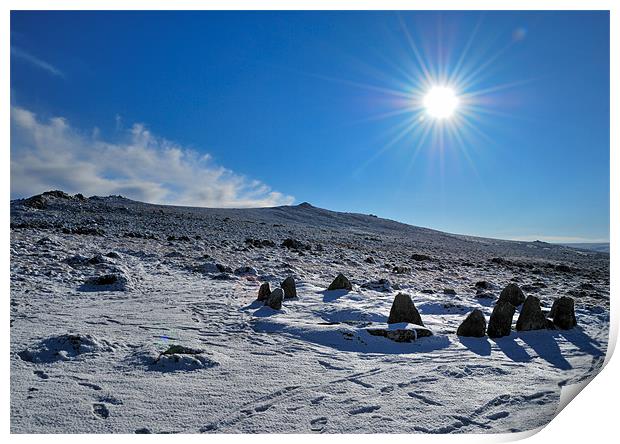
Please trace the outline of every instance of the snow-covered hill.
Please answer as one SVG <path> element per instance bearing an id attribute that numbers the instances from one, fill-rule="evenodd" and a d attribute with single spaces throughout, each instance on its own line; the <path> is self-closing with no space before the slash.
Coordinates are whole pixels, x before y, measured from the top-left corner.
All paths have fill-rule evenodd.
<path id="1" fill-rule="evenodd" d="M 526 430 L 546 424 L 555 412 L 561 385 L 591 377 L 600 368 L 606 351 L 609 320 L 609 255 L 539 242 L 516 242 L 449 234 L 366 215 L 332 212 L 308 204 L 262 209 L 210 209 L 149 205 L 119 197 L 87 198 L 56 192 L 11 202 L 11 428 L 13 432 L 113 432 L 117 433 L 280 432 L 504 432 Z M 511 281 L 539 299 L 546 310 L 556 297 L 568 295 L 575 299 L 578 328 L 516 332 L 499 339 L 458 337 L 455 330 L 471 310 L 478 307 L 488 319 L 499 292 Z M 369 334 L 368 328 L 384 328 L 396 293 L 409 293 L 432 335 L 405 344 Z M 280 311 L 256 301 L 260 283 L 269 282 L 273 290 L 289 275 L 296 280 L 297 298 L 285 299 Z M 326 289 L 339 272 L 353 283 L 352 291 Z M 475 287 L 481 281 L 487 282 L 483 291 Z"/>

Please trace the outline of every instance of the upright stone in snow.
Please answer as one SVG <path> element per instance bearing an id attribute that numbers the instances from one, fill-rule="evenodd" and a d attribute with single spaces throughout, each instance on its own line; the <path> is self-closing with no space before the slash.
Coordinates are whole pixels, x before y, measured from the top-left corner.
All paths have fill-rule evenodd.
<path id="1" fill-rule="evenodd" d="M 404 293 L 398 293 L 395 298 L 391 308 L 388 320 L 388 324 L 404 322 L 415 324 L 422 326 L 424 326 L 421 317 L 410 296 Z"/>
<path id="2" fill-rule="evenodd" d="M 497 338 L 509 335 L 511 331 L 512 320 L 515 312 L 515 306 L 509 302 L 500 300 L 496 304 L 490 317 L 487 332 L 488 336 L 492 338 Z"/>
<path id="3" fill-rule="evenodd" d="M 284 298 L 284 292 L 281 288 L 277 288 L 273 290 L 269 296 L 266 301 L 266 305 L 267 305 L 273 309 L 278 310 L 282 309 L 282 302 Z"/>
<path id="4" fill-rule="evenodd" d="M 525 296 L 523 292 L 517 284 L 510 283 L 503 289 L 497 302 L 503 301 L 511 303 L 512 305 L 516 307 L 522 304 L 525 300 Z"/>
<path id="5" fill-rule="evenodd" d="M 552 318 L 554 325 L 561 329 L 570 329 L 576 326 L 577 324 L 574 308 L 574 301 L 572 298 L 563 296 L 555 300 L 548 316 Z"/>
<path id="6" fill-rule="evenodd" d="M 484 337 L 486 333 L 486 329 L 487 325 L 484 315 L 479 309 L 474 309 L 465 319 L 457 329 L 457 336 L 474 337 Z"/>
<path id="7" fill-rule="evenodd" d="M 516 331 L 524 331 L 545 329 L 547 326 L 547 320 L 540 307 L 540 300 L 534 296 L 528 296 L 525 301 L 519 315 L 516 325 Z"/>
<path id="8" fill-rule="evenodd" d="M 263 301 L 267 299 L 271 293 L 270 285 L 267 281 L 260 286 L 257 299 L 259 301 Z"/>
<path id="9" fill-rule="evenodd" d="M 330 285 L 328 288 L 328 292 L 329 291 L 340 289 L 345 289 L 351 291 L 352 289 L 352 285 L 348 279 L 341 273 L 338 274 L 338 275 Z"/>
<path id="10" fill-rule="evenodd" d="M 284 297 L 287 298 L 293 298 L 297 297 L 296 286 L 295 280 L 292 276 L 288 276 L 280 285 L 281 287 L 284 292 Z"/>

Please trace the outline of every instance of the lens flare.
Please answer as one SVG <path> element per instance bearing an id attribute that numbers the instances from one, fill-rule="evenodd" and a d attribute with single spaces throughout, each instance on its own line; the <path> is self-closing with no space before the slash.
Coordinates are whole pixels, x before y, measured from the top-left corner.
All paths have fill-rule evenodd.
<path id="1" fill-rule="evenodd" d="M 423 101 L 423 105 L 428 115 L 437 119 L 443 119 L 450 118 L 454 113 L 458 107 L 459 103 L 459 99 L 455 92 L 452 88 L 444 86 L 434 86 L 425 94 Z"/>

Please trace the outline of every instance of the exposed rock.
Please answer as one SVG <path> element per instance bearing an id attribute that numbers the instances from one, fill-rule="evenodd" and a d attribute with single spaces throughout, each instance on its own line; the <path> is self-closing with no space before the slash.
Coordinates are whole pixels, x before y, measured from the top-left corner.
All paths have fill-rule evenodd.
<path id="1" fill-rule="evenodd" d="M 422 326 L 424 326 L 421 317 L 410 296 L 405 293 L 398 293 L 393 301 L 388 320 L 388 324 L 404 322 L 415 324 Z"/>
<path id="2" fill-rule="evenodd" d="M 451 288 L 444 288 L 443 291 L 444 294 L 449 295 L 455 295 L 457 294 L 455 290 Z"/>
<path id="3" fill-rule="evenodd" d="M 489 282 L 485 281 L 479 281 L 475 283 L 475 288 L 477 289 L 488 290 L 492 289 L 492 285 Z"/>
<path id="4" fill-rule="evenodd" d="M 265 283 L 262 283 L 259 289 L 257 300 L 260 301 L 264 301 L 268 298 L 271 293 L 271 291 L 270 286 L 268 282 L 263 282 Z"/>
<path id="5" fill-rule="evenodd" d="M 365 331 L 374 336 L 381 336 L 396 342 L 411 342 L 416 340 L 419 338 L 432 336 L 432 332 L 425 327 L 418 325 L 414 326 L 408 325 L 401 328 L 369 328 Z"/>
<path id="6" fill-rule="evenodd" d="M 516 331 L 524 331 L 544 329 L 547 327 L 547 320 L 540 307 L 540 300 L 534 296 L 528 296 L 525 301 L 519 315 L 516 325 Z"/>
<path id="7" fill-rule="evenodd" d="M 282 243 L 281 246 L 289 249 L 300 250 L 310 250 L 311 246 L 295 239 L 290 238 L 286 238 Z"/>
<path id="8" fill-rule="evenodd" d="M 274 247 L 276 246 L 275 242 L 274 242 L 270 240 L 263 240 L 250 238 L 246 238 L 245 243 L 247 245 L 256 248 Z"/>
<path id="9" fill-rule="evenodd" d="M 211 279 L 216 280 L 223 280 L 221 281 L 228 280 L 236 280 L 237 278 L 229 273 L 223 272 L 212 276 Z"/>
<path id="10" fill-rule="evenodd" d="M 102 229 L 97 227 L 80 226 L 76 227 L 64 227 L 61 231 L 65 234 L 90 235 L 97 236 L 103 236 L 106 232 Z"/>
<path id="11" fill-rule="evenodd" d="M 503 289 L 500 295 L 498 302 L 502 302 L 503 301 L 511 303 L 512 305 L 516 307 L 522 304 L 525 300 L 525 296 L 523 292 L 518 285 L 514 283 L 510 283 Z"/>
<path id="12" fill-rule="evenodd" d="M 431 261 L 432 259 L 429 255 L 415 253 L 411 255 L 411 259 L 417 261 Z"/>
<path id="13" fill-rule="evenodd" d="M 512 320 L 515 312 L 515 306 L 507 301 L 498 300 L 493 310 L 489 320 L 487 332 L 488 336 L 492 338 L 497 338 L 509 335 L 511 331 Z"/>
<path id="14" fill-rule="evenodd" d="M 410 267 L 402 266 L 394 266 L 392 271 L 397 274 L 409 274 L 411 273 L 411 269 Z"/>
<path id="15" fill-rule="evenodd" d="M 229 273 L 227 274 L 233 273 L 232 267 L 224 265 L 220 263 L 216 263 L 215 265 L 218 271 L 222 273 Z"/>
<path id="16" fill-rule="evenodd" d="M 250 266 L 241 266 L 243 267 L 239 267 L 234 270 L 234 274 L 240 276 L 247 276 L 251 275 L 252 276 L 256 276 L 258 273 L 256 269 Z"/>
<path id="17" fill-rule="evenodd" d="M 381 292 L 391 292 L 392 288 L 389 280 L 384 279 L 377 280 L 366 282 L 361 285 L 362 288 L 376 291 Z"/>
<path id="18" fill-rule="evenodd" d="M 559 264 L 555 266 L 555 270 L 559 272 L 571 272 L 572 270 L 572 268 L 564 264 Z"/>
<path id="19" fill-rule="evenodd" d="M 494 299 L 495 297 L 493 293 L 487 292 L 482 289 L 478 289 L 475 296 L 478 299 Z"/>
<path id="20" fill-rule="evenodd" d="M 128 281 L 126 277 L 119 273 L 112 273 L 104 275 L 89 278 L 80 288 L 81 291 L 124 291 L 128 290 Z"/>
<path id="21" fill-rule="evenodd" d="M 371 256 L 368 256 L 364 261 L 367 263 L 374 264 L 376 263 L 375 259 Z"/>
<path id="22" fill-rule="evenodd" d="M 282 309 L 282 304 L 284 297 L 284 291 L 280 288 L 275 288 L 271 293 L 267 299 L 265 305 L 267 305 L 273 309 L 278 310 Z"/>
<path id="23" fill-rule="evenodd" d="M 341 289 L 345 289 L 349 291 L 353 290 L 352 289 L 352 285 L 350 281 L 341 273 L 339 273 L 332 283 L 329 286 L 327 290 L 329 291 Z"/>
<path id="24" fill-rule="evenodd" d="M 486 333 L 486 328 L 487 326 L 485 318 L 482 312 L 478 309 L 474 309 L 465 319 L 457 329 L 457 335 L 461 336 L 470 337 L 484 337 Z"/>
<path id="25" fill-rule="evenodd" d="M 554 325 L 563 330 L 570 329 L 576 326 L 577 324 L 574 307 L 574 301 L 571 297 L 562 296 L 554 301 L 548 316 L 552 318 Z"/>
<path id="26" fill-rule="evenodd" d="M 282 289 L 284 292 L 284 298 L 293 298 L 297 297 L 296 286 L 295 280 L 292 276 L 288 276 L 280 285 Z"/>

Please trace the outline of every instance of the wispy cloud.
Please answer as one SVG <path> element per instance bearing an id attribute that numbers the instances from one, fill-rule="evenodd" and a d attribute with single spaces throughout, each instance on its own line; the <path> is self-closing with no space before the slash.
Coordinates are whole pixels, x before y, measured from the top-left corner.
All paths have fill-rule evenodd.
<path id="1" fill-rule="evenodd" d="M 22 60 L 27 62 L 34 66 L 44 70 L 53 75 L 60 77 L 64 77 L 64 73 L 51 64 L 15 46 L 11 46 L 11 55 Z"/>
<path id="2" fill-rule="evenodd" d="M 120 194 L 133 199 L 154 203 L 218 207 L 255 207 L 274 206 L 293 203 L 294 198 L 272 190 L 265 183 L 247 178 L 221 166 L 216 165 L 208 154 L 200 154 L 153 134 L 142 124 L 135 124 L 122 132 L 122 140 L 118 142 L 108 142 L 100 139 L 97 131 L 81 132 L 71 127 L 66 119 L 58 117 L 43 122 L 32 112 L 19 107 L 11 107 L 11 198 L 23 197 L 57 188 L 72 193 L 80 192 L 86 195 L 101 195 Z"/>
<path id="3" fill-rule="evenodd" d="M 518 236 L 511 236 L 507 239 L 522 241 L 532 241 L 537 240 L 552 243 L 608 243 L 610 238 L 593 238 L 574 236 L 558 236 L 536 235 L 520 235 Z"/>

